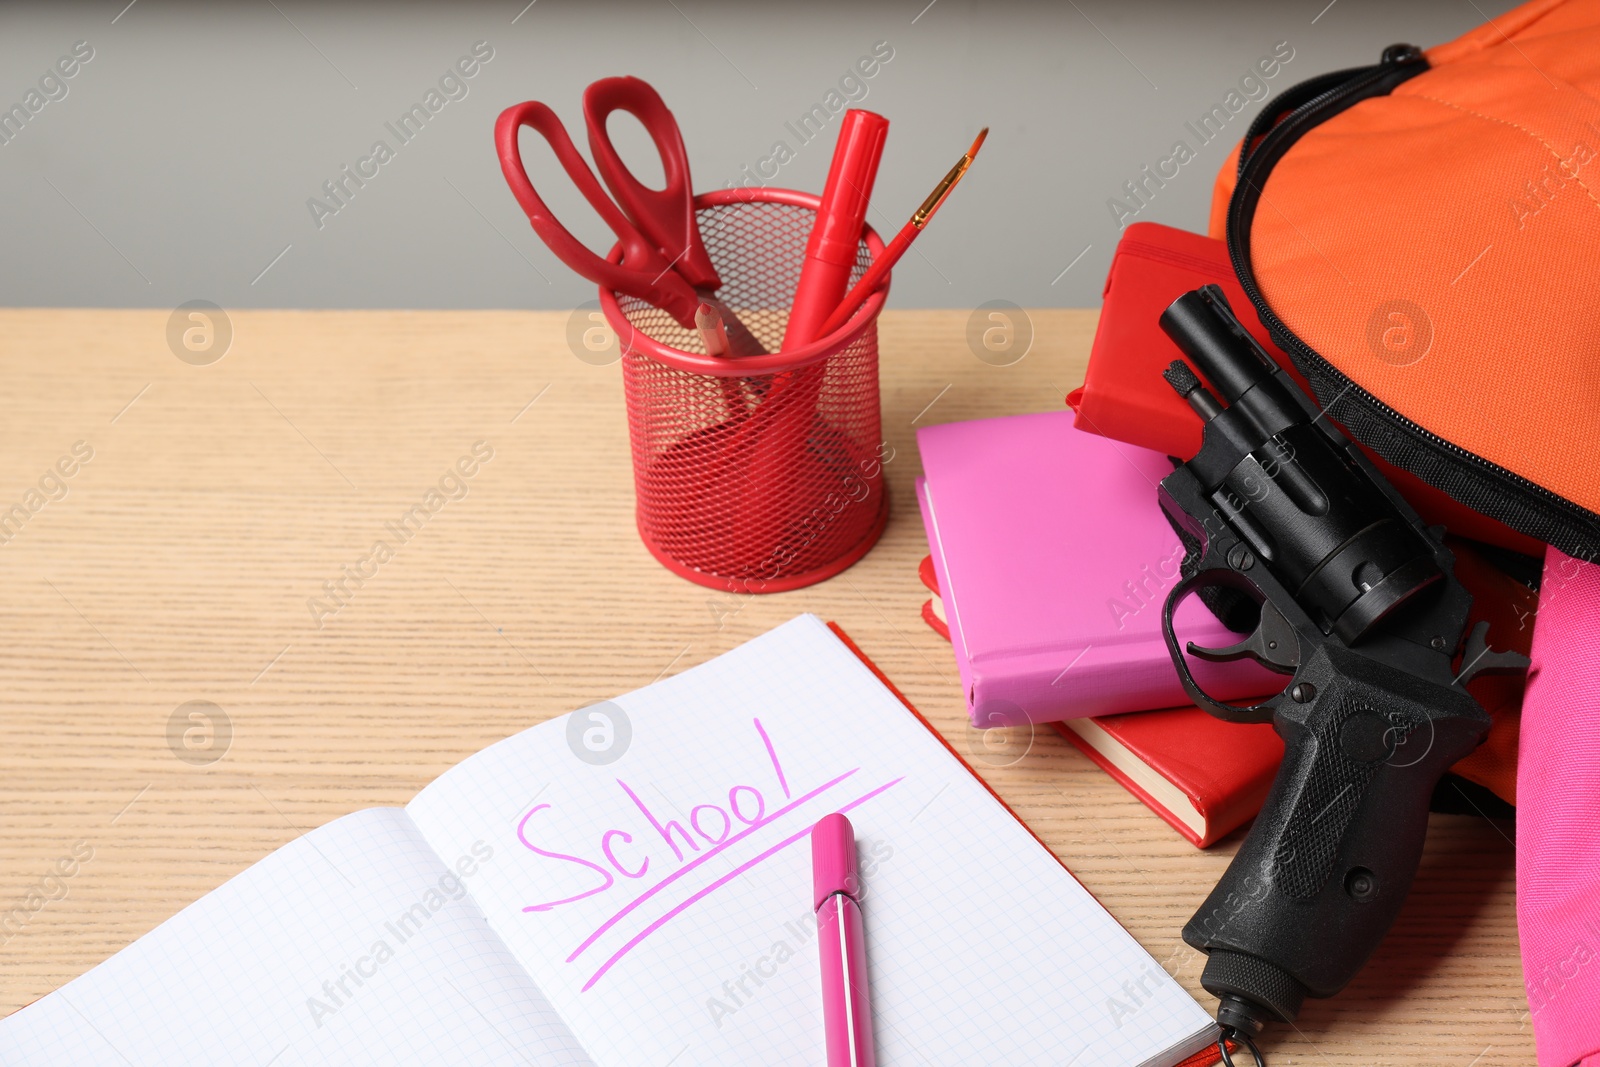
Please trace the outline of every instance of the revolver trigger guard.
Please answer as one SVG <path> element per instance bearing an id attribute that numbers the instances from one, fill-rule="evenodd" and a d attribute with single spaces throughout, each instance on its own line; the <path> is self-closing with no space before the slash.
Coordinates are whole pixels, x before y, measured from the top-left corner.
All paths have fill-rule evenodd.
<path id="1" fill-rule="evenodd" d="M 1213 662 L 1225 662 L 1250 657 L 1265 668 L 1283 674 L 1294 674 L 1300 666 L 1300 653 L 1298 639 L 1293 628 L 1271 601 L 1263 600 L 1260 605 L 1260 620 L 1254 631 L 1246 638 L 1232 645 L 1213 649 L 1187 642 L 1187 650 L 1191 655 Z"/>
<path id="2" fill-rule="evenodd" d="M 1168 650 L 1185 691 L 1196 704 L 1215 717 L 1230 722 L 1245 724 L 1271 722 L 1281 693 L 1257 704 L 1244 706 L 1219 701 L 1204 692 L 1195 679 L 1181 648 L 1174 627 L 1174 614 L 1178 606 L 1191 594 L 1209 584 L 1228 584 L 1247 591 L 1255 598 L 1261 599 L 1264 617 L 1268 606 L 1254 585 L 1242 580 L 1235 571 L 1203 570 L 1179 582 L 1170 592 L 1164 604 L 1162 615 L 1162 631 Z M 1296 660 L 1299 646 L 1296 642 Z"/>

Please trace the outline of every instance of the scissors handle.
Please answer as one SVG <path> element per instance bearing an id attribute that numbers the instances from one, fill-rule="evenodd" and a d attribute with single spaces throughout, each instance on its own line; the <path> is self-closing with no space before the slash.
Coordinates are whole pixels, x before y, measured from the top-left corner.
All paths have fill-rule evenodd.
<path id="1" fill-rule="evenodd" d="M 677 272 L 651 239 L 640 233 L 606 193 L 574 145 L 561 122 L 549 107 L 534 100 L 508 107 L 496 120 L 495 139 L 503 174 L 536 233 L 567 266 L 592 282 L 636 297 L 668 311 L 679 322 L 692 329 L 699 298 L 688 282 Z M 544 137 L 571 180 L 617 236 L 623 252 L 621 265 L 612 263 L 585 246 L 559 222 L 535 190 L 525 170 L 520 153 L 519 130 L 525 125 Z"/>
<path id="2" fill-rule="evenodd" d="M 680 128 L 656 90 L 643 80 L 632 77 L 609 77 L 594 82 L 585 91 L 583 105 L 591 153 L 598 171 L 615 200 L 644 235 L 649 238 L 691 285 L 697 289 L 716 290 L 722 283 L 705 248 L 695 216 L 688 159 Z M 610 115 L 617 110 L 628 112 L 638 119 L 652 139 L 659 154 L 665 177 L 664 189 L 652 189 L 637 180 L 618 155 L 605 126 Z"/>

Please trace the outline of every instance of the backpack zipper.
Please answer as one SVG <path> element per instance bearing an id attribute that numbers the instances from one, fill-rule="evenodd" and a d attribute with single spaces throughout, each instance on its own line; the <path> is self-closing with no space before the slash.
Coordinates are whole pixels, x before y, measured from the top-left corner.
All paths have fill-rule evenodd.
<path id="1" fill-rule="evenodd" d="M 1238 181 L 1228 209 L 1226 241 L 1234 271 L 1267 330 L 1306 376 L 1327 413 L 1390 462 L 1428 481 L 1463 504 L 1574 556 L 1592 560 L 1600 553 L 1600 517 L 1530 480 L 1489 461 L 1410 420 L 1362 388 L 1286 327 L 1264 298 L 1254 276 L 1248 250 L 1251 227 L 1263 185 L 1272 168 L 1306 132 L 1364 99 L 1388 94 L 1398 85 L 1430 68 L 1427 61 L 1415 46 L 1398 44 L 1385 49 L 1379 64 L 1322 75 L 1285 90 L 1251 125 L 1241 146 Z"/>

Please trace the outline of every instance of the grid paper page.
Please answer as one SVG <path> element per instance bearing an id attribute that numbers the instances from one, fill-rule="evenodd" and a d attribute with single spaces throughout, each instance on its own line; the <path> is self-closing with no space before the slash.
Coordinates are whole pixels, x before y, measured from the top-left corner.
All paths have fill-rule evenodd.
<path id="1" fill-rule="evenodd" d="M 779 1064 L 813 1067 L 824 1059 L 808 832 L 820 815 L 843 809 L 855 825 L 866 890 L 865 915 L 878 1051 L 882 1067 L 985 1063 L 1072 1063 L 1077 1067 L 1172 1062 L 1205 1044 L 1213 1031 L 1205 1013 L 818 619 L 804 615 L 712 661 L 614 701 L 530 729 L 467 759 L 420 793 L 407 810 L 439 855 L 456 855 L 476 839 L 493 845 L 497 859 L 472 886 L 485 914 L 601 1067 Z M 614 762 L 599 762 L 584 740 L 591 729 L 610 741 Z"/>
<path id="2" fill-rule="evenodd" d="M 179 1067 L 185 1065 L 442 1064 L 584 1067 L 590 1061 L 534 984 L 488 927 L 465 886 L 500 861 L 488 844 L 471 841 L 441 861 L 400 809 L 373 809 L 343 817 L 290 843 L 204 897 L 92 971 L 0 1023 L 0 1062 L 7 1065 Z"/>

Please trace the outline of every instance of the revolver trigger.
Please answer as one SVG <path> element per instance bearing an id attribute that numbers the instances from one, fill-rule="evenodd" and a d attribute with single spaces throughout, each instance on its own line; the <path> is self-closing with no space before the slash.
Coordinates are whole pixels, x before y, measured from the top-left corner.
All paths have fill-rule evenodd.
<path id="1" fill-rule="evenodd" d="M 1300 664 L 1298 640 L 1292 627 L 1269 600 L 1260 604 L 1260 619 L 1255 629 L 1248 637 L 1233 645 L 1220 648 L 1207 648 L 1188 641 L 1187 648 L 1189 653 L 1199 658 L 1215 662 L 1224 662 L 1249 657 L 1269 669 L 1281 674 L 1294 674 Z"/>
<path id="2" fill-rule="evenodd" d="M 1480 620 L 1473 627 L 1467 639 L 1462 658 L 1462 668 L 1453 684 L 1464 686 L 1480 674 L 1493 671 L 1516 671 L 1525 670 L 1531 662 L 1527 656 L 1513 651 L 1492 651 L 1487 642 L 1488 620 Z"/>

